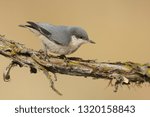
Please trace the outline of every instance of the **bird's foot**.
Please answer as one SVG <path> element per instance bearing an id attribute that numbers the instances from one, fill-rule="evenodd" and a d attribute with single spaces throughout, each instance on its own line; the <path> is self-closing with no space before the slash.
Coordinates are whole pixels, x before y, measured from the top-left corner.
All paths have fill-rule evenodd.
<path id="1" fill-rule="evenodd" d="M 69 63 L 69 58 L 68 58 L 64 55 L 59 55 L 61 56 L 56 56 L 61 59 L 62 59 L 66 62 Z"/>
<path id="2" fill-rule="evenodd" d="M 58 57 L 58 58 L 62 59 L 66 59 L 68 58 L 64 55 L 60 55 L 56 57 Z"/>
<path id="3" fill-rule="evenodd" d="M 49 61 L 49 58 L 53 55 L 47 55 L 49 54 L 45 51 L 40 49 L 39 52 L 40 53 L 42 54 L 42 58 L 47 61 Z"/>

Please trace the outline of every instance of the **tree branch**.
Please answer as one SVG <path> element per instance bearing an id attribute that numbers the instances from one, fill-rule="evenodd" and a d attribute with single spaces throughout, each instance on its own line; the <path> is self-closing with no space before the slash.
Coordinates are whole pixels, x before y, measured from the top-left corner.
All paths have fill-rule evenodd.
<path id="1" fill-rule="evenodd" d="M 21 67 L 26 67 L 30 68 L 30 72 L 33 73 L 37 73 L 38 69 L 42 71 L 50 81 L 50 86 L 57 94 L 61 95 L 61 93 L 55 88 L 54 83 L 49 72 L 53 73 L 56 81 L 57 79 L 55 73 L 57 73 L 75 76 L 83 76 L 86 78 L 91 77 L 94 79 L 105 79 L 110 81 L 109 83 L 109 87 L 110 85 L 115 87 L 115 93 L 117 90 L 119 85 L 126 85 L 130 86 L 133 82 L 134 83 L 138 85 L 141 84 L 145 82 L 150 82 L 150 64 L 142 64 L 131 62 L 117 62 L 113 63 L 107 62 L 97 62 L 94 60 L 83 60 L 82 58 L 72 57 L 63 58 L 56 56 L 50 55 L 46 56 L 44 52 L 40 50 L 41 51 L 36 51 L 32 49 L 26 48 L 24 45 L 11 40 L 7 40 L 4 36 L 0 36 L 0 54 L 6 57 L 11 59 L 12 61 L 5 70 L 3 75 L 4 81 L 9 81 L 10 77 L 9 73 L 10 73 L 11 68 L 16 67 L 14 66 L 19 65 Z"/>

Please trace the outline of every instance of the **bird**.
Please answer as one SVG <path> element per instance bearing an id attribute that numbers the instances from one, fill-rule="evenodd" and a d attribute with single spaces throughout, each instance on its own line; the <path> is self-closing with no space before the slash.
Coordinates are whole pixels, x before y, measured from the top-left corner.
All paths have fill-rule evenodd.
<path id="1" fill-rule="evenodd" d="M 34 33 L 41 39 L 44 46 L 44 52 L 47 54 L 49 52 L 62 56 L 68 55 L 73 53 L 82 45 L 86 43 L 90 43 L 95 44 L 95 42 L 89 39 L 87 32 L 82 28 L 77 26 L 73 26 L 55 25 L 47 23 L 39 22 L 27 21 L 27 24 L 23 25 L 18 25 L 21 27 L 27 28 Z"/>

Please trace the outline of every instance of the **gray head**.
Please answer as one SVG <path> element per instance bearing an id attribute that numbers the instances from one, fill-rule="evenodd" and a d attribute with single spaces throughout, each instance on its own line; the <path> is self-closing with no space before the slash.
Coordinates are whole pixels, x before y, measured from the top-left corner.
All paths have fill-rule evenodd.
<path id="1" fill-rule="evenodd" d="M 95 42 L 89 39 L 87 32 L 83 29 L 79 27 L 70 27 L 70 31 L 71 35 L 73 35 L 80 39 L 82 39 L 89 42 L 94 44 Z"/>

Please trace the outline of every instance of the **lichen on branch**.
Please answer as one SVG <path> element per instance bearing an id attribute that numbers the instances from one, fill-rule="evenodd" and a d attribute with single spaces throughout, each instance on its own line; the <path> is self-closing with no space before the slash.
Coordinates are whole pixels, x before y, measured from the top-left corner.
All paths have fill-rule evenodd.
<path id="1" fill-rule="evenodd" d="M 92 77 L 94 79 L 105 79 L 110 81 L 109 83 L 109 87 L 110 85 L 115 87 L 115 93 L 118 89 L 118 85 L 126 85 L 130 86 L 133 82 L 134 83 L 138 85 L 146 82 L 150 83 L 150 65 L 149 63 L 145 64 L 141 64 L 132 62 L 113 62 L 115 63 L 107 62 L 98 62 L 94 60 L 85 60 L 81 58 L 75 57 L 69 57 L 63 58 L 58 56 L 50 55 L 45 55 L 45 54 L 42 50 L 37 51 L 25 47 L 24 45 L 14 41 L 6 39 L 4 36 L 0 36 L 0 54 L 6 57 L 11 59 L 11 62 L 6 68 L 3 75 L 4 81 L 9 81 L 10 77 L 10 70 L 14 67 L 18 65 L 21 67 L 27 67 L 29 68 L 31 73 L 37 73 L 37 70 L 41 70 L 46 76 L 49 80 L 50 82 L 50 86 L 57 94 L 62 95 L 55 87 L 54 85 L 54 81 L 49 73 L 55 74 L 54 75 L 56 81 L 57 78 L 55 73 L 70 75 L 75 76 L 83 76 L 86 78 Z"/>

